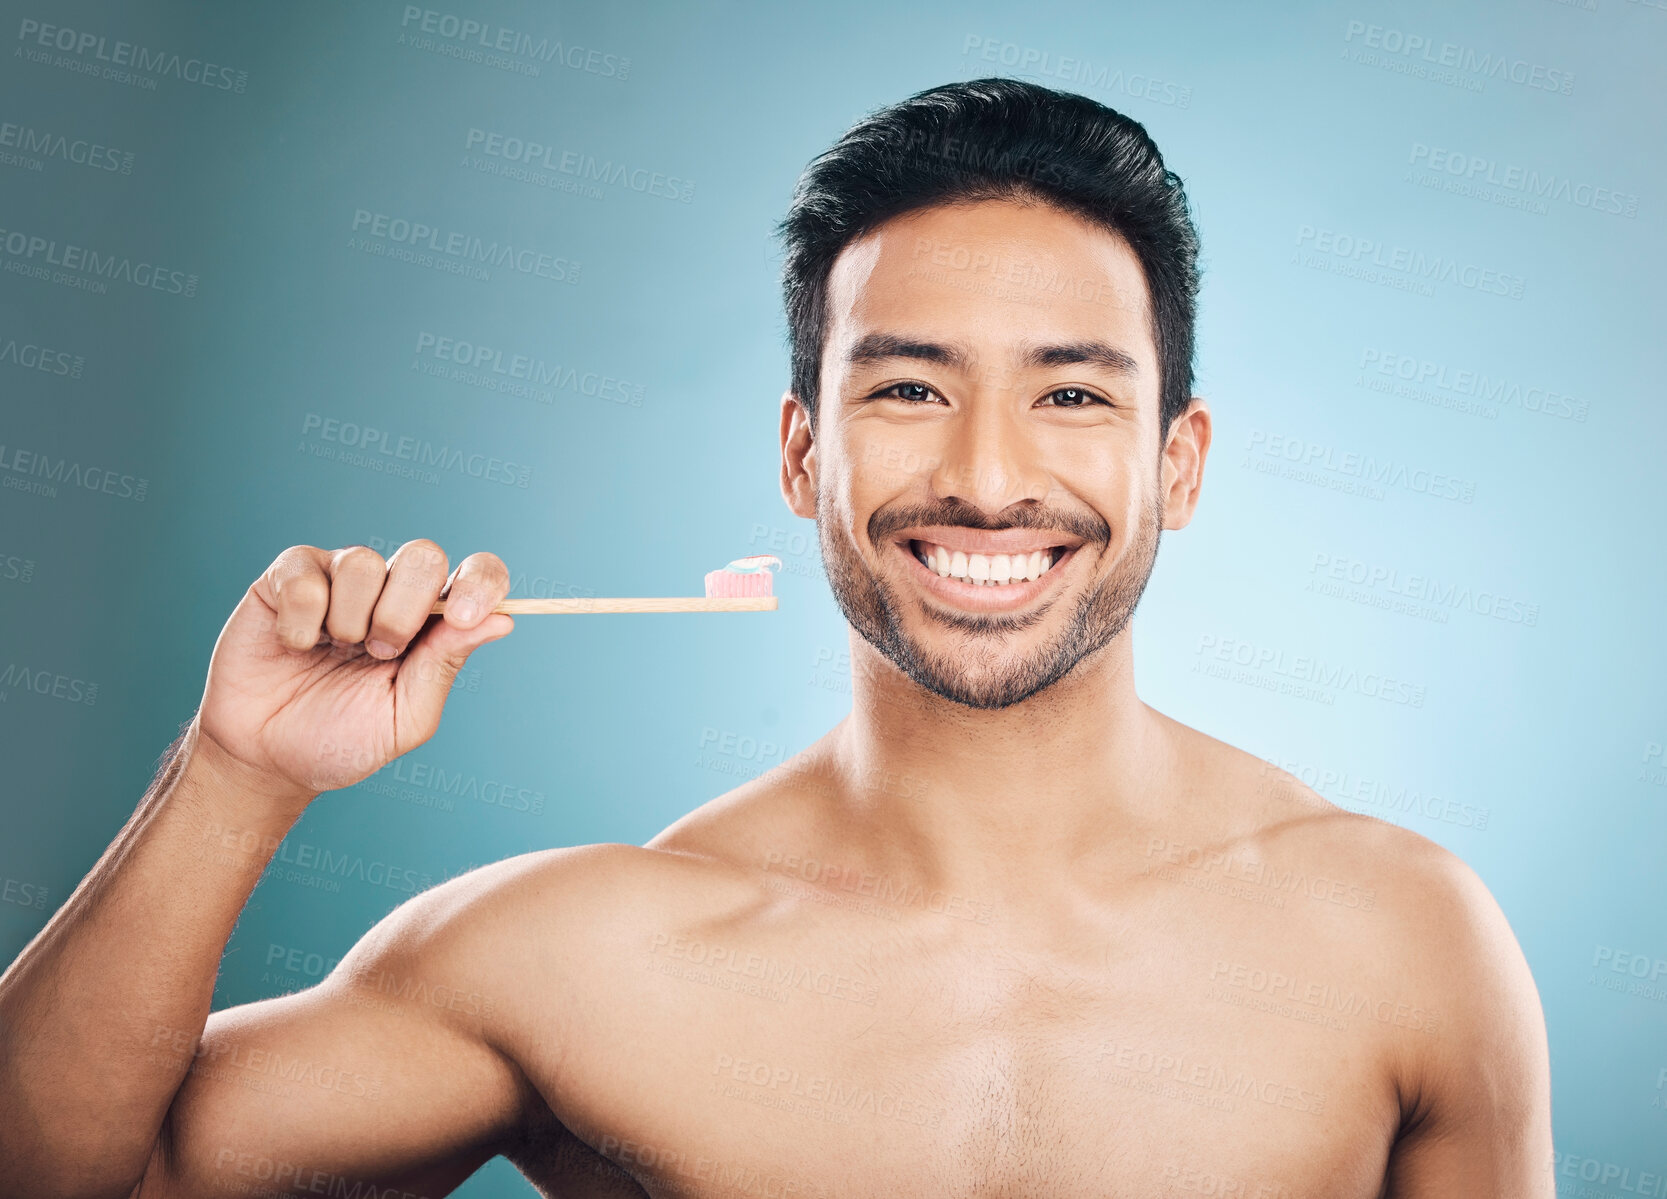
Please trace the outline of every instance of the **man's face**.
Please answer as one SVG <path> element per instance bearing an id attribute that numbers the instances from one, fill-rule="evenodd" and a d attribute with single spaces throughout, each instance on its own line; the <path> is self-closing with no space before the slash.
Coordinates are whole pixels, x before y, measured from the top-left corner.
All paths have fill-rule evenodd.
<path id="1" fill-rule="evenodd" d="M 835 598 L 854 629 L 910 678 L 936 694 L 976 708 L 1005 708 L 1049 686 L 1124 630 L 1151 573 L 1164 516 L 1159 437 L 1159 377 L 1142 268 L 1123 240 L 1049 205 L 989 201 L 928 209 L 895 219 L 846 247 L 832 269 L 816 431 L 807 454 L 822 552 Z"/>

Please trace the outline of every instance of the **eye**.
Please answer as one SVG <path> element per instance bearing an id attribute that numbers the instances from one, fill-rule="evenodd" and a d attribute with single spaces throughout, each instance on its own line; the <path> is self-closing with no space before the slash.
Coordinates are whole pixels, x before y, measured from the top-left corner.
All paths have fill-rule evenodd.
<path id="1" fill-rule="evenodd" d="M 1049 398 L 1059 397 L 1052 406 L 1066 408 L 1077 408 L 1090 404 L 1098 404 L 1114 407 L 1109 401 L 1095 393 L 1079 387 L 1064 387 L 1049 393 Z"/>
<path id="2" fill-rule="evenodd" d="M 902 382 L 888 387 L 874 393 L 874 398 L 896 398 L 909 403 L 924 403 L 927 396 L 937 395 L 929 386 L 915 382 Z"/>

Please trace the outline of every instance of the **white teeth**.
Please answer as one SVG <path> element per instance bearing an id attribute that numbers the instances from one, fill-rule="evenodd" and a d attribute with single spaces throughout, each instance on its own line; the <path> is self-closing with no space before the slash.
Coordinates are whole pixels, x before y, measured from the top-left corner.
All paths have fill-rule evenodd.
<path id="1" fill-rule="evenodd" d="M 943 577 L 950 577 L 979 586 L 997 586 L 1037 579 L 1053 566 L 1054 558 L 1053 550 L 1039 550 L 1026 554 L 968 554 L 963 551 L 951 551 L 940 545 L 926 543 L 926 548 L 919 558 L 927 567 Z"/>

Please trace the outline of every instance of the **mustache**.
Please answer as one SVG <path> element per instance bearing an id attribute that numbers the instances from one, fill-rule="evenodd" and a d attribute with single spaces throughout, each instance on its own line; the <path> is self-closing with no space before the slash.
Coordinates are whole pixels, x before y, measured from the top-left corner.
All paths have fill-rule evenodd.
<path id="1" fill-rule="evenodd" d="M 967 501 L 952 498 L 937 504 L 911 504 L 885 507 L 875 511 L 866 523 L 869 541 L 875 545 L 899 530 L 917 526 L 943 525 L 992 530 L 1015 528 L 1062 531 L 1085 542 L 1107 546 L 1111 537 L 1110 525 L 1093 512 L 1071 512 L 1031 506 L 1013 507 L 993 516 Z"/>

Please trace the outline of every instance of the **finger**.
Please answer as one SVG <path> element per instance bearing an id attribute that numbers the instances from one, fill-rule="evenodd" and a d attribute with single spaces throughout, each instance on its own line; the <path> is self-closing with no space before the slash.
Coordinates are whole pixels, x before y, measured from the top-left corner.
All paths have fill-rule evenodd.
<path id="1" fill-rule="evenodd" d="M 443 550 L 431 540 L 417 539 L 403 544 L 388 562 L 387 577 L 373 610 L 365 643 L 367 652 L 378 658 L 391 658 L 401 653 L 424 625 L 447 577 L 448 564 Z"/>
<path id="2" fill-rule="evenodd" d="M 487 552 L 478 552 L 467 557 L 458 565 L 447 585 L 445 621 L 460 629 L 473 628 L 498 605 L 507 594 L 510 586 L 510 575 L 507 567 L 497 555 Z"/>
<path id="3" fill-rule="evenodd" d="M 401 745 L 415 744 L 427 739 L 438 727 L 443 708 L 458 673 L 474 650 L 513 631 L 514 618 L 502 613 L 489 613 L 472 628 L 460 629 L 446 619 L 438 620 L 416 639 L 399 668 L 395 682 L 397 693 L 396 711 L 411 718 L 411 726 L 397 731 Z"/>
<path id="4" fill-rule="evenodd" d="M 326 566 L 326 552 L 313 546 L 293 546 L 281 552 L 252 588 L 275 614 L 276 633 L 281 644 L 291 651 L 311 651 L 319 643 L 321 626 L 327 611 L 330 589 Z"/>
<path id="5" fill-rule="evenodd" d="M 324 630 L 337 642 L 352 645 L 365 641 L 369 631 L 371 615 L 387 579 L 388 567 L 381 555 L 368 546 L 356 545 L 337 549 L 329 558 L 330 596 Z"/>

